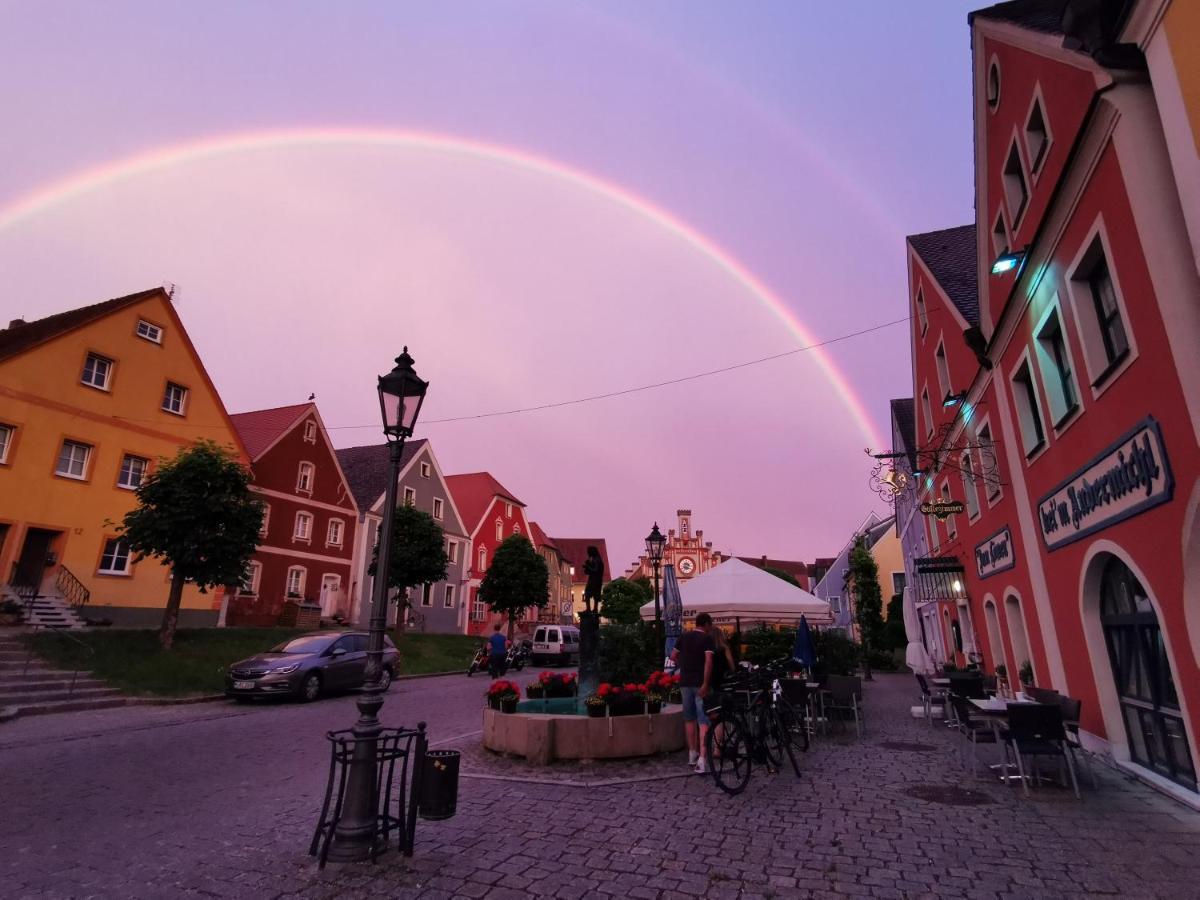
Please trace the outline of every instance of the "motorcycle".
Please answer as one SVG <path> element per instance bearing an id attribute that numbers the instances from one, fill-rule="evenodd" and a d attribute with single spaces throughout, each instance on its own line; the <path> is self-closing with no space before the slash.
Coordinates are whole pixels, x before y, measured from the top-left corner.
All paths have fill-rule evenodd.
<path id="1" fill-rule="evenodd" d="M 487 645 L 483 645 L 477 650 L 475 655 L 467 670 L 466 674 L 470 677 L 477 671 L 485 671 L 488 669 L 489 657 Z"/>
<path id="2" fill-rule="evenodd" d="M 531 644 L 527 641 L 522 641 L 518 642 L 514 642 L 509 648 L 506 655 L 506 669 L 509 668 L 519 671 L 531 661 Z"/>

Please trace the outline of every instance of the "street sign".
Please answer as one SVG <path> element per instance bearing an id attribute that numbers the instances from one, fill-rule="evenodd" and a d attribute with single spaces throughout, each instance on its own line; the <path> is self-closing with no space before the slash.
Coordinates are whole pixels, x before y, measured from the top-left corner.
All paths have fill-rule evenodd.
<path id="1" fill-rule="evenodd" d="M 940 521 L 944 520 L 951 515 L 960 514 L 965 510 L 964 502 L 960 501 L 939 499 L 931 502 L 921 503 L 920 510 L 921 514 L 935 516 Z"/>

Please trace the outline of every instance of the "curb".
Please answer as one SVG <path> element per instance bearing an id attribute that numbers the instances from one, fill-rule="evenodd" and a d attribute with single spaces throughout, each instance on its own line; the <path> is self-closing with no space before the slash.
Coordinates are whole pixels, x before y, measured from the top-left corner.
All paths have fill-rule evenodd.
<path id="1" fill-rule="evenodd" d="M 465 674 L 465 670 L 455 670 L 451 671 L 396 676 L 393 681 L 415 680 L 419 679 L 441 677 L 459 674 Z"/>
<path id="2" fill-rule="evenodd" d="M 188 705 L 220 701 L 227 699 L 223 693 L 177 698 L 137 697 L 126 697 L 126 706 L 161 706 Z"/>
<path id="3" fill-rule="evenodd" d="M 19 717 L 19 708 L 14 706 L 5 706 L 0 708 L 0 722 L 4 722 Z"/>

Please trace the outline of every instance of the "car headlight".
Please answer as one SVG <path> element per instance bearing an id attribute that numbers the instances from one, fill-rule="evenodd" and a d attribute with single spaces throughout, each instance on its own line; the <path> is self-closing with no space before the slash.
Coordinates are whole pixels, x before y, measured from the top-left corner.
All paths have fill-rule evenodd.
<path id="1" fill-rule="evenodd" d="M 288 665 L 272 669 L 271 674 L 288 674 L 294 672 L 301 666 L 298 662 L 294 664 Z"/>

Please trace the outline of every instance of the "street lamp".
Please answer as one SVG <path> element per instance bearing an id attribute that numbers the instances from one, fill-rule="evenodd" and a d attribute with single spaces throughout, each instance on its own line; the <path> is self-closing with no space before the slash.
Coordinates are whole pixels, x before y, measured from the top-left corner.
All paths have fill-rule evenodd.
<path id="1" fill-rule="evenodd" d="M 383 517 L 380 530 L 370 618 L 364 689 L 356 702 L 360 715 L 352 730 L 356 740 L 348 778 L 344 808 L 335 830 L 328 858 L 339 862 L 360 861 L 373 857 L 377 851 L 378 831 L 378 790 L 376 774 L 377 741 L 382 727 L 377 715 L 384 701 L 380 683 L 392 540 L 398 480 L 404 443 L 412 434 L 428 387 L 417 375 L 405 346 L 392 371 L 378 378 L 378 390 L 385 434 L 389 447 L 390 474 L 386 489 Z"/>
<path id="2" fill-rule="evenodd" d="M 659 588 L 659 578 L 660 566 L 667 539 L 662 535 L 656 521 L 651 532 L 645 539 L 647 556 L 653 566 L 654 580 L 655 626 L 656 630 L 661 628 L 661 614 Z"/>

